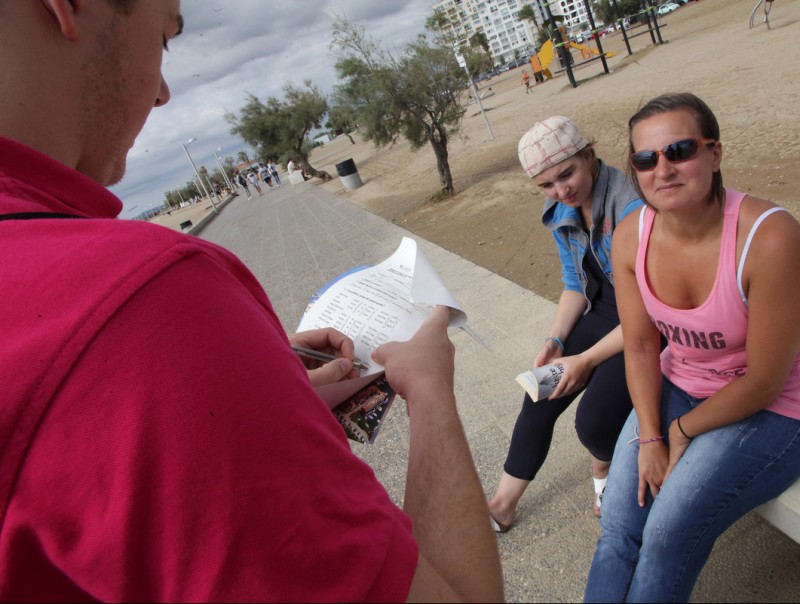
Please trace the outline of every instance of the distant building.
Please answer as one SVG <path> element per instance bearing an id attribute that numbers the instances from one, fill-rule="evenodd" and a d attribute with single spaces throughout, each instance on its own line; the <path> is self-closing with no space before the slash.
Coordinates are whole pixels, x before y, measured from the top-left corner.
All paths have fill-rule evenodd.
<path id="1" fill-rule="evenodd" d="M 546 22 L 545 0 L 443 0 L 432 5 L 435 12 L 446 18 L 443 27 L 444 34 L 462 47 L 470 46 L 470 38 L 480 31 L 485 34 L 490 47 L 490 53 L 496 65 L 507 63 L 519 56 L 527 56 L 536 50 L 538 30 Z M 549 4 L 553 15 L 563 17 L 563 23 L 569 32 L 589 29 L 589 21 L 584 0 L 551 0 Z M 519 10 L 526 5 L 530 5 L 536 16 L 536 23 L 518 20 Z"/>
<path id="2" fill-rule="evenodd" d="M 313 138 L 313 142 L 315 146 L 318 145 L 323 145 L 329 143 L 331 140 L 330 136 L 326 133 L 322 133 Z"/>
<path id="3" fill-rule="evenodd" d="M 555 0 L 550 3 L 550 8 L 554 15 L 560 15 L 564 17 L 564 24 L 569 32 L 576 32 L 590 29 L 589 17 L 584 0 Z M 602 24 L 595 19 L 597 25 Z"/>
<path id="4" fill-rule="evenodd" d="M 490 53 L 497 66 L 512 61 L 518 56 L 527 56 L 536 50 L 537 28 L 544 23 L 544 0 L 443 0 L 433 5 L 433 10 L 445 17 L 443 29 L 444 33 L 463 47 L 470 46 L 470 39 L 477 33 L 481 32 L 485 35 L 490 47 Z M 518 20 L 519 11 L 525 5 L 530 5 L 537 17 L 537 24 Z"/>

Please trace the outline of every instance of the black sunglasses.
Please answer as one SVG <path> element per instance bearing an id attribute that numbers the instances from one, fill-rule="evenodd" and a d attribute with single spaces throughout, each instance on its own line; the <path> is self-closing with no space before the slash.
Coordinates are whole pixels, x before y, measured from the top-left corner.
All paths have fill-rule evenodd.
<path id="1" fill-rule="evenodd" d="M 680 163 L 691 159 L 697 155 L 701 145 L 713 144 L 718 142 L 712 139 L 700 138 L 698 139 L 686 139 L 677 141 L 668 145 L 661 150 L 643 151 L 636 152 L 631 154 L 630 159 L 631 164 L 636 171 L 641 172 L 653 170 L 657 165 L 659 155 L 663 155 L 670 163 Z"/>

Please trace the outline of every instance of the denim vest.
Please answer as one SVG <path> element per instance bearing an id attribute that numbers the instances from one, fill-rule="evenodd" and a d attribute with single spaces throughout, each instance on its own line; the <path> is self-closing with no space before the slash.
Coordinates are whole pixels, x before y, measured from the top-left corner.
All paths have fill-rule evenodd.
<path id="1" fill-rule="evenodd" d="M 542 223 L 552 231 L 557 246 L 562 267 L 562 278 L 566 290 L 582 292 L 587 301 L 587 307 L 584 314 L 591 309 L 591 303 L 586 296 L 588 279 L 583 267 L 583 260 L 588 248 L 591 249 L 609 282 L 613 287 L 613 278 L 611 262 L 611 243 L 613 232 L 617 225 L 625 216 L 643 205 L 643 203 L 629 178 L 622 172 L 598 160 L 599 173 L 594 185 L 592 205 L 593 224 L 587 236 L 579 210 L 548 198 L 545 204 L 542 216 Z"/>

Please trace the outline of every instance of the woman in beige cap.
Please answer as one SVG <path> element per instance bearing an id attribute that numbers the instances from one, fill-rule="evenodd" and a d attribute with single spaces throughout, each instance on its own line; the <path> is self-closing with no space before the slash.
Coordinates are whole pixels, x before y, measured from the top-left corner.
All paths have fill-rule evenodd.
<path id="1" fill-rule="evenodd" d="M 552 231 L 561 260 L 564 287 L 553 324 L 533 363 L 534 367 L 555 363 L 563 365 L 564 373 L 556 389 L 549 398 L 535 402 L 526 394 L 513 434 L 508 455 L 496 494 L 488 503 L 492 521 L 496 532 L 505 532 L 513 525 L 518 501 L 545 461 L 550 445 L 556 420 L 580 393 L 585 391 L 576 413 L 576 430 L 581 441 L 591 454 L 594 483 L 594 514 L 600 516 L 601 497 L 617 437 L 632 407 L 625 379 L 622 338 L 615 301 L 611 264 L 611 239 L 614 228 L 622 218 L 642 205 L 639 195 L 626 175 L 601 161 L 575 124 L 566 117 L 554 116 L 537 123 L 520 139 L 518 152 L 523 168 L 547 197 L 542 216 L 542 223 Z"/>

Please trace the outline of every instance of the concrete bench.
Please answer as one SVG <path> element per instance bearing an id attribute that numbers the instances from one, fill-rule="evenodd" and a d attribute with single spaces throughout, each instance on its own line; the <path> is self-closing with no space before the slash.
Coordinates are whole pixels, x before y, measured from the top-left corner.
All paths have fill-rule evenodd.
<path id="1" fill-rule="evenodd" d="M 796 542 L 800 543 L 800 481 L 798 481 L 778 497 L 755 509 L 759 514 Z"/>

